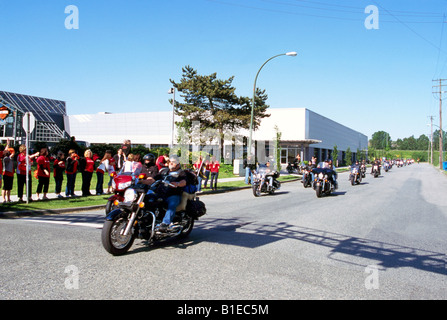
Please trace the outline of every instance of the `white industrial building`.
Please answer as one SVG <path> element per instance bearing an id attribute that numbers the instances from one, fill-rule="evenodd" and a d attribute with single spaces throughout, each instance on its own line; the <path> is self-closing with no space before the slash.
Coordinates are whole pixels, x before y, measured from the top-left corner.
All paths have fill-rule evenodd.
<path id="1" fill-rule="evenodd" d="M 281 164 L 293 161 L 297 154 L 301 155 L 302 160 L 308 160 L 315 155 L 319 161 L 328 158 L 332 158 L 332 151 L 336 145 L 339 152 L 338 159 L 343 160 L 348 147 L 355 157 L 357 152 L 367 150 L 368 144 L 367 136 L 305 108 L 271 108 L 267 110 L 270 117 L 262 119 L 260 126 L 253 134 L 253 141 L 274 141 L 276 134 L 275 126 L 281 133 Z M 68 116 L 66 126 L 68 132 L 78 140 L 96 143 L 121 144 L 124 139 L 130 139 L 133 144 L 140 144 L 151 148 L 171 145 L 173 140 L 173 116 L 172 111 L 168 112 L 112 113 L 107 113 L 72 115 Z M 238 134 L 248 137 L 248 130 L 242 130 Z M 181 120 L 176 118 L 175 121 Z"/>

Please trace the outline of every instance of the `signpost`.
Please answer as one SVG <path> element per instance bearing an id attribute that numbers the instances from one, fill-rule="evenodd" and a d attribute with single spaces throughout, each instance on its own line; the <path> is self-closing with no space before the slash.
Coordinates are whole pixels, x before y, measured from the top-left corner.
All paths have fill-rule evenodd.
<path id="1" fill-rule="evenodd" d="M 31 196 L 29 193 L 29 174 L 30 170 L 29 155 L 28 156 L 29 150 L 29 136 L 31 132 L 35 129 L 35 118 L 32 112 L 26 112 L 23 117 L 22 124 L 24 131 L 25 129 L 26 135 L 26 143 L 25 141 L 26 147 L 26 187 L 27 203 L 29 203 L 29 200 Z"/>

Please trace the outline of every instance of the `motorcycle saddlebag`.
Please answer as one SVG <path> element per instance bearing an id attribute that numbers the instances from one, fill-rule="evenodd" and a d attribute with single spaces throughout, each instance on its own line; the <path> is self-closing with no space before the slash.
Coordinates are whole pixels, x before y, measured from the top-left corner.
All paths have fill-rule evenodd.
<path id="1" fill-rule="evenodd" d="M 186 209 L 187 213 L 193 217 L 193 218 L 197 219 L 202 216 L 206 214 L 206 207 L 204 203 L 198 199 L 197 198 L 194 200 L 189 200 L 187 203 Z"/>

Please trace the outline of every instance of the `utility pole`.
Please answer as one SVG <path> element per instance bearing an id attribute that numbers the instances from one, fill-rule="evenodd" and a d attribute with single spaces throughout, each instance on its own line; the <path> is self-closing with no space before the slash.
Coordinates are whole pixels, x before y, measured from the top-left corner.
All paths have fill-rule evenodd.
<path id="1" fill-rule="evenodd" d="M 430 163 L 433 164 L 433 118 L 435 117 L 431 116 L 430 117 L 431 123 L 431 127 L 430 144 Z"/>
<path id="2" fill-rule="evenodd" d="M 443 87 L 447 86 L 447 85 L 443 85 L 442 82 L 447 80 L 447 79 L 438 79 L 436 80 L 432 80 L 435 82 L 439 82 L 439 85 L 435 86 L 432 87 L 435 88 L 439 88 L 439 91 L 436 93 L 439 93 L 439 119 L 440 123 L 439 127 L 440 129 L 439 142 L 439 155 L 440 167 L 441 171 L 443 168 L 443 140 L 442 119 L 442 92 L 443 94 L 442 87 Z M 435 93 L 437 92 L 432 92 Z"/>

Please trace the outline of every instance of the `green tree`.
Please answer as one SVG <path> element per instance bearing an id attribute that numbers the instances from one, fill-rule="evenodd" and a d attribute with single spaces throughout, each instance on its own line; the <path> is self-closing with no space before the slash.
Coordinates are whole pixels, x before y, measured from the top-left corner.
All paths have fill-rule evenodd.
<path id="1" fill-rule="evenodd" d="M 390 134 L 384 131 L 378 131 L 374 133 L 373 133 L 372 137 L 370 141 L 370 146 L 376 149 L 384 149 L 388 146 L 389 148 L 391 145 L 391 139 Z"/>
<path id="2" fill-rule="evenodd" d="M 347 166 L 350 166 L 352 163 L 352 152 L 350 148 L 348 147 L 345 154 L 345 161 Z"/>
<path id="3" fill-rule="evenodd" d="M 240 97 L 236 95 L 235 90 L 232 84 L 234 78 L 233 76 L 225 80 L 218 79 L 216 73 L 209 75 L 200 75 L 190 65 L 182 68 L 182 77 L 178 83 L 171 79 L 170 81 L 179 92 L 183 102 L 174 101 L 175 114 L 181 117 L 183 120 L 181 124 L 184 127 L 191 126 L 193 121 L 200 121 L 200 133 L 208 129 L 213 129 L 217 131 L 219 140 L 222 148 L 223 148 L 224 133 L 233 133 L 239 129 L 243 128 L 248 129 L 250 124 L 251 114 L 251 99 L 247 97 Z M 263 90 L 257 89 L 255 99 L 254 116 L 253 129 L 258 127 L 262 118 L 270 116 L 265 112 L 269 106 L 265 103 L 268 97 Z"/>
<path id="4" fill-rule="evenodd" d="M 337 164 L 338 158 L 338 150 L 337 145 L 334 145 L 332 153 L 332 162 L 334 166 L 338 166 L 338 162 Z"/>

